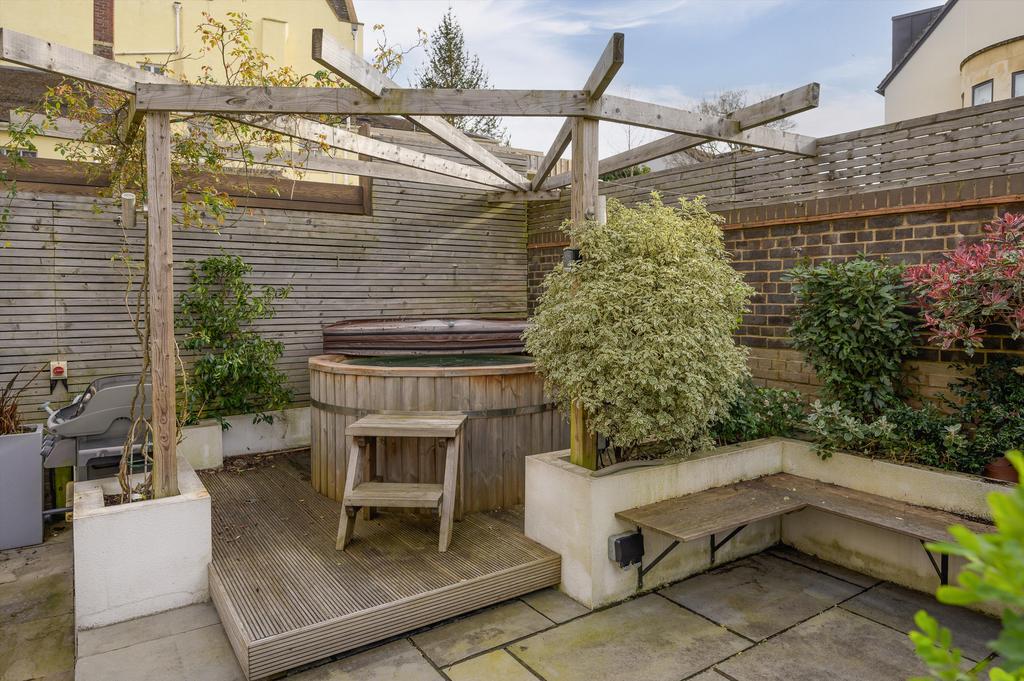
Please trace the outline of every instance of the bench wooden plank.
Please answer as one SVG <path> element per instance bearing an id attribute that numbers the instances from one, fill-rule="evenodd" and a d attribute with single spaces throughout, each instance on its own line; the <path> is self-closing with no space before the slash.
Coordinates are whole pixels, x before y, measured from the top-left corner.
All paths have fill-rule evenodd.
<path id="1" fill-rule="evenodd" d="M 993 532 L 993 526 L 964 518 L 948 512 L 932 509 L 794 475 L 780 473 L 683 496 L 616 513 L 617 517 L 634 525 L 661 533 L 684 542 L 700 539 L 757 521 L 809 508 L 848 518 L 927 541 L 941 541 L 950 539 L 947 529 L 950 525 L 960 524 L 977 533 Z"/>
<path id="2" fill-rule="evenodd" d="M 402 437 L 453 438 L 457 435 L 467 418 L 465 414 L 458 412 L 405 412 L 397 414 L 371 414 L 349 425 L 345 430 L 348 435 L 357 437 L 382 436 Z"/>
<path id="3" fill-rule="evenodd" d="M 992 526 L 967 519 L 945 511 L 920 506 L 836 485 L 783 473 L 763 478 L 764 484 L 778 489 L 784 493 L 797 495 L 805 500 L 810 507 L 927 541 L 946 541 L 950 539 L 947 527 L 960 523 L 975 533 L 993 532 Z"/>
<path id="4" fill-rule="evenodd" d="M 616 513 L 617 517 L 638 526 L 668 535 L 683 542 L 699 539 L 749 523 L 773 517 L 798 510 L 806 506 L 806 502 L 799 498 L 781 493 L 779 489 L 766 486 L 761 478 L 679 497 Z"/>

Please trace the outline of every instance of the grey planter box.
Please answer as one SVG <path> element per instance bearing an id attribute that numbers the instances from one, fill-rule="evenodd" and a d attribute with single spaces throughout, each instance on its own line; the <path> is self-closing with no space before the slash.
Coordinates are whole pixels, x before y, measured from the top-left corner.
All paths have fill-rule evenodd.
<path id="1" fill-rule="evenodd" d="M 41 543 L 43 535 L 43 499 L 41 450 L 42 444 L 42 425 L 27 426 L 24 433 L 0 436 L 0 550 L 27 546 Z"/>

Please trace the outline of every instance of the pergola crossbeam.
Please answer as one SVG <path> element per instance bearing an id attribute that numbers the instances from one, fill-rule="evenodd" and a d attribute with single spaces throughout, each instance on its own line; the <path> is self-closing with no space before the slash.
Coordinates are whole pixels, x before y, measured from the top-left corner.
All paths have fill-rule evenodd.
<path id="1" fill-rule="evenodd" d="M 624 62 L 624 33 L 614 33 L 586 82 L 584 88 L 590 95 L 591 100 L 601 97 Z M 541 161 L 531 183 L 532 190 L 539 189 L 567 148 L 571 140 L 572 120 L 567 118 L 562 124 L 551 146 Z"/>
<path id="2" fill-rule="evenodd" d="M 346 80 L 365 93 L 375 98 L 382 98 L 387 90 L 401 89 L 399 85 L 354 53 L 346 49 L 321 29 L 314 29 L 312 55 L 315 60 Z M 443 118 L 429 115 L 410 115 L 417 113 L 410 111 L 397 112 L 439 140 L 480 165 L 503 180 L 520 189 L 527 189 L 530 183 L 527 179 L 477 142 Z M 443 110 L 443 114 L 451 113 Z"/>
<path id="3" fill-rule="evenodd" d="M 476 183 L 441 174 L 395 164 L 357 159 L 337 158 L 322 153 L 285 151 L 261 147 L 249 147 L 250 160 L 256 164 L 291 168 L 301 170 L 319 171 L 406 182 L 423 183 L 456 187 L 480 191 L 487 188 Z M 230 160 L 241 161 L 236 155 Z"/>
<path id="4" fill-rule="evenodd" d="M 731 112 L 725 117 L 738 122 L 742 131 L 814 108 L 819 104 L 820 87 L 818 83 L 809 84 Z M 601 175 L 643 163 L 691 148 L 706 142 L 705 138 L 683 134 L 673 134 L 606 158 L 600 161 L 599 170 Z M 541 192 L 569 185 L 571 180 L 569 172 L 550 177 L 540 188 Z M 804 150 L 809 151 L 810 147 L 805 145 Z"/>
<path id="5" fill-rule="evenodd" d="M 172 78 L 140 69 L 108 59 L 34 37 L 5 28 L 0 28 L 0 60 L 60 75 L 134 95 L 137 83 L 162 84 L 176 84 L 180 82 Z"/>
<path id="6" fill-rule="evenodd" d="M 302 118 L 286 118 L 264 119 L 257 117 L 228 117 L 231 120 L 263 129 L 317 145 L 322 145 L 428 172 L 463 180 L 476 186 L 514 190 L 515 186 L 484 169 L 465 165 L 458 162 L 406 148 L 399 145 L 375 139 L 341 128 Z"/>
<path id="7" fill-rule="evenodd" d="M 149 111 L 186 111 L 203 113 L 320 114 L 345 115 L 443 115 L 558 116 L 584 117 L 656 129 L 803 155 L 815 154 L 815 138 L 781 131 L 759 128 L 741 131 L 737 120 L 703 115 L 681 109 L 608 95 L 591 102 L 585 90 L 506 90 L 392 89 L 375 99 L 355 90 L 327 88 L 257 87 L 240 86 L 139 84 L 137 90 L 137 108 Z"/>

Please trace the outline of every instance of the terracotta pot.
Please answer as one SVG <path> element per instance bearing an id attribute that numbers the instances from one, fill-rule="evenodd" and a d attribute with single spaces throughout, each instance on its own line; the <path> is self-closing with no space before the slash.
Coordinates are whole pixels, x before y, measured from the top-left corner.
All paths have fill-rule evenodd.
<path id="1" fill-rule="evenodd" d="M 989 462 L 984 468 L 983 474 L 987 477 L 1000 480 L 1018 483 L 1018 475 L 1016 470 L 1007 458 L 1003 457 L 999 457 Z"/>

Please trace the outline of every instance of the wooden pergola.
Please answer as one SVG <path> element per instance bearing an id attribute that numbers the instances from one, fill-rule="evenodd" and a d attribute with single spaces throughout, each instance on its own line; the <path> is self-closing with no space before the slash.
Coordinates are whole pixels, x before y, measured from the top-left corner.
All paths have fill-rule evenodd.
<path id="1" fill-rule="evenodd" d="M 257 162 L 284 166 L 299 163 L 310 169 L 377 178 L 449 185 L 486 192 L 494 202 L 558 199 L 560 187 L 570 186 L 572 221 L 597 219 L 599 176 L 715 140 L 804 156 L 816 154 L 816 139 L 760 126 L 817 106 L 820 86 L 812 83 L 719 117 L 605 94 L 624 60 L 624 35 L 615 32 L 581 90 L 456 90 L 403 88 L 319 28 L 312 35 L 312 58 L 355 87 L 349 88 L 267 87 L 188 85 L 167 77 L 0 27 L 0 59 L 127 93 L 133 105 L 121 132 L 129 140 L 145 118 L 148 204 L 149 329 L 152 374 L 153 486 L 156 497 L 177 495 L 173 262 L 172 238 L 171 113 L 208 114 L 266 129 L 309 144 L 359 154 L 360 160 L 329 157 L 274 156 L 261 149 L 252 150 Z M 563 123 L 533 178 L 526 178 L 442 117 L 462 115 L 565 117 Z M 302 117 L 322 115 L 401 115 L 471 161 L 461 163 L 375 139 Z M 598 133 L 601 120 L 668 132 L 666 137 L 600 160 Z M 571 417 L 573 463 L 595 468 L 596 439 L 586 427 L 582 410 L 574 407 Z M 571 172 L 552 176 L 552 168 L 571 143 Z"/>

